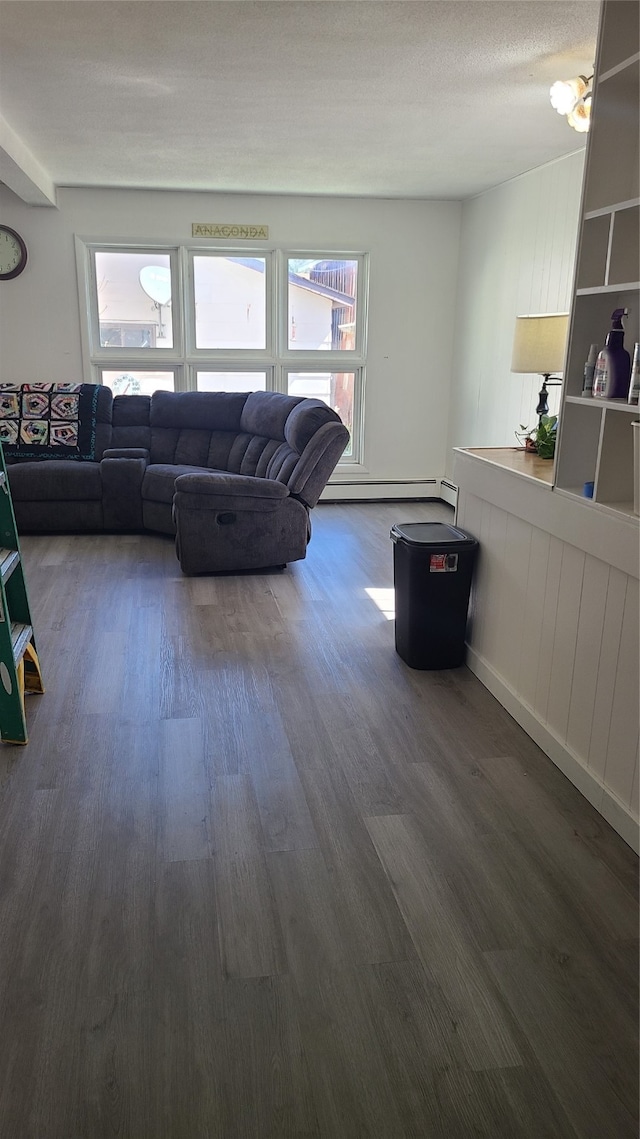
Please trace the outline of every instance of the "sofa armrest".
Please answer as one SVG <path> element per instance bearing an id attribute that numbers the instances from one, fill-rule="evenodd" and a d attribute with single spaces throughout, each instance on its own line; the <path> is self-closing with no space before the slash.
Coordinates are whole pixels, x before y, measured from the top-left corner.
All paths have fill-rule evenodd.
<path id="1" fill-rule="evenodd" d="M 349 441 L 349 432 L 341 422 L 330 422 L 323 425 L 306 445 L 296 465 L 286 481 L 290 493 L 311 508 L 315 506 L 328 480 L 340 459 Z"/>
<path id="2" fill-rule="evenodd" d="M 107 449 L 103 452 L 102 459 L 144 459 L 148 464 L 150 455 L 149 450 L 145 448 L 135 448 L 111 448 Z"/>
<path id="3" fill-rule="evenodd" d="M 140 448 L 108 449 L 100 462 L 100 471 L 102 486 L 103 525 L 106 530 L 139 530 L 143 529 L 142 506 L 142 482 L 148 463 L 149 452 Z"/>
<path id="4" fill-rule="evenodd" d="M 289 491 L 284 484 L 271 479 L 235 474 L 219 471 L 203 471 L 203 474 L 184 474 L 176 477 L 174 505 L 204 511 L 272 511 L 277 509 L 283 500 L 289 496 Z"/>

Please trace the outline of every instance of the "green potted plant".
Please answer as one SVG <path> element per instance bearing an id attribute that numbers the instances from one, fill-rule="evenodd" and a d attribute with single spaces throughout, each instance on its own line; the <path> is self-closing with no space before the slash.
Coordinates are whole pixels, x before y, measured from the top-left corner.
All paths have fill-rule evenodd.
<path id="1" fill-rule="evenodd" d="M 524 443 L 525 450 L 537 453 L 542 459 L 552 459 L 555 451 L 558 416 L 543 414 L 535 428 L 529 429 L 524 425 L 520 425 L 520 431 L 515 433 L 519 441 Z"/>

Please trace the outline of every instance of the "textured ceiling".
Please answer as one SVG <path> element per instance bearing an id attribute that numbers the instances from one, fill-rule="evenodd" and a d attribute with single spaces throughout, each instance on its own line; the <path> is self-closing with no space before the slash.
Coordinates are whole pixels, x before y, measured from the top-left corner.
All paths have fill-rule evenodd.
<path id="1" fill-rule="evenodd" d="M 547 91 L 553 80 L 592 70 L 599 4 L 590 0 L 479 0 L 272 2 L 69 0 L 0 0 L 0 106 L 12 154 L 24 153 L 57 185 L 68 185 L 390 197 L 463 198 L 582 146 L 584 142 L 550 106 Z"/>

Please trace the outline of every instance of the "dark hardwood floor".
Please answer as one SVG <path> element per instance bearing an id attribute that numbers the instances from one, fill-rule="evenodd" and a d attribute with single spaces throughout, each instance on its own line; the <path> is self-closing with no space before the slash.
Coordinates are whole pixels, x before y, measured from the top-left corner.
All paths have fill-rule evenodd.
<path id="1" fill-rule="evenodd" d="M 25 537 L 23 553 L 47 692 L 28 698 L 29 747 L 0 746 L 0 1133 L 1 1139 L 477 1139 L 635 1139 L 637 1132 L 638 941 L 637 861 L 634 855 L 468 671 L 414 672 L 395 654 L 391 619 L 392 522 L 451 518 L 443 504 L 319 505 L 307 560 L 282 573 L 188 579 L 181 576 L 170 539 L 154 536 Z"/>

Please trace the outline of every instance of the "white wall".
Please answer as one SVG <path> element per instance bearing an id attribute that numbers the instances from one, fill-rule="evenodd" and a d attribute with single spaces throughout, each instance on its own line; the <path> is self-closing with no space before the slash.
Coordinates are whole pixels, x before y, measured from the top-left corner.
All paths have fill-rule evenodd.
<path id="1" fill-rule="evenodd" d="M 452 446 L 517 446 L 514 432 L 522 423 L 533 427 L 540 379 L 510 373 L 510 366 L 516 315 L 568 311 L 571 297 L 585 151 L 580 151 L 491 189 L 463 204 L 456 320 L 456 343 L 453 372 L 447 474 L 452 477 Z M 550 389 L 550 411 L 557 411 L 559 396 L 558 389 Z"/>
<path id="2" fill-rule="evenodd" d="M 29 251 L 28 267 L 20 277 L 2 284 L 0 322 L 0 379 L 5 381 L 64 380 L 81 378 L 82 368 L 74 235 L 92 239 L 191 242 L 191 222 L 255 222 L 270 226 L 270 246 L 301 250 L 370 252 L 369 344 L 366 389 L 364 470 L 357 476 L 367 480 L 438 478 L 444 473 L 453 343 L 453 314 L 458 258 L 461 203 L 443 202 L 253 196 L 119 190 L 60 189 L 57 209 L 30 207 L 0 186 L 1 219 L 24 235 Z"/>

